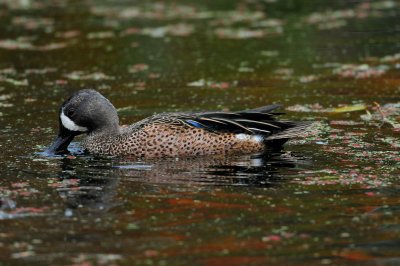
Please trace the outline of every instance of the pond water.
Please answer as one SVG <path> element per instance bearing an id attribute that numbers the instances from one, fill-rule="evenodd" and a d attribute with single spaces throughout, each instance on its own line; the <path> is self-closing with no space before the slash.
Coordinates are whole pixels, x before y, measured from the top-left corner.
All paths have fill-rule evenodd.
<path id="1" fill-rule="evenodd" d="M 400 265 L 399 137 L 400 127 L 400 44 L 399 26 L 400 3 L 394 0 L 352 1 L 269 0 L 173 1 L 121 1 L 0 0 L 0 260 L 0 264 L 111 265 L 116 264 L 161 265 L 355 265 Z M 91 156 L 79 153 L 79 137 L 72 146 L 73 155 L 48 158 L 39 155 L 51 142 L 57 132 L 57 109 L 64 99 L 78 88 L 96 88 L 117 106 L 122 124 L 129 124 L 157 112 L 197 110 L 238 110 L 281 102 L 287 119 L 317 121 L 307 137 L 289 142 L 282 153 L 265 156 L 247 156 L 140 160 Z"/>

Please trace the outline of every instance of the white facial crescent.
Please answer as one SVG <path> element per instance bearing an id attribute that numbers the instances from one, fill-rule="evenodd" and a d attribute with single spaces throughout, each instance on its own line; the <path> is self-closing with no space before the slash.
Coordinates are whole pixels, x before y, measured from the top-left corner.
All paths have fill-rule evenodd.
<path id="1" fill-rule="evenodd" d="M 79 126 L 76 124 L 68 117 L 64 114 L 64 108 L 62 108 L 60 116 L 61 121 L 64 127 L 71 131 L 75 131 L 84 132 L 88 131 L 88 128 L 80 126 Z"/>

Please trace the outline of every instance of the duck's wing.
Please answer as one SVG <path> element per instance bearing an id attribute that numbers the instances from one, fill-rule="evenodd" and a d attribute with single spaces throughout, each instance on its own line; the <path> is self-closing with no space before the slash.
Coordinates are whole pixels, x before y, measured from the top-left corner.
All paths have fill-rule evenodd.
<path id="1" fill-rule="evenodd" d="M 164 113 L 153 116 L 139 122 L 135 125 L 164 124 L 175 126 L 183 126 L 191 128 L 198 128 L 217 133 L 228 133 L 256 135 L 262 135 L 266 140 L 285 139 L 294 137 L 299 135 L 312 123 L 304 122 L 282 121 L 277 121 L 276 117 L 284 113 L 272 112 L 282 106 L 275 104 L 253 109 L 235 112 L 222 112 L 174 113 Z"/>
<path id="2" fill-rule="evenodd" d="M 200 128 L 217 133 L 234 133 L 239 134 L 241 133 L 253 135 L 262 135 L 266 140 L 285 139 L 295 137 L 303 134 L 305 128 L 306 128 L 312 123 L 308 122 L 280 121 L 276 121 L 276 117 L 282 114 L 274 111 L 282 106 L 281 105 L 275 104 L 253 109 L 235 112 L 207 112 L 188 114 L 182 114 L 176 117 L 180 122 L 190 127 Z"/>

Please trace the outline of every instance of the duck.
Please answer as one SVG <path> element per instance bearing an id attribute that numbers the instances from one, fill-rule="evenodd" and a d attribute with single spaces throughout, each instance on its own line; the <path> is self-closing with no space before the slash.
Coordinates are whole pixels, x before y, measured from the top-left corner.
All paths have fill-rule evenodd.
<path id="1" fill-rule="evenodd" d="M 125 127 L 120 126 L 117 111 L 113 104 L 99 92 L 93 89 L 81 89 L 72 94 L 68 99 L 63 102 L 58 112 L 59 128 L 57 136 L 45 153 L 55 155 L 69 154 L 68 146 L 77 135 L 87 134 L 80 144 L 83 149 L 91 154 L 102 156 L 124 156 L 146 158 L 177 157 L 190 157 L 214 155 L 245 154 L 258 154 L 282 149 L 282 145 L 289 139 L 303 135 L 306 128 L 312 123 L 308 121 L 291 121 L 277 120 L 276 118 L 284 113 L 274 112 L 282 106 L 278 104 L 268 105 L 254 109 L 231 112 L 221 111 L 186 112 L 159 113 Z"/>

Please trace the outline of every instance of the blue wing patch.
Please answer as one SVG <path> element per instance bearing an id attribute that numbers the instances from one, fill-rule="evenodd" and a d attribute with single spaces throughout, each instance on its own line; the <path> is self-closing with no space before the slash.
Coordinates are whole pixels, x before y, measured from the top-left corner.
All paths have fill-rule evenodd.
<path id="1" fill-rule="evenodd" d="M 204 128 L 204 125 L 203 125 L 196 121 L 192 120 L 185 120 L 185 122 L 197 128 Z"/>

